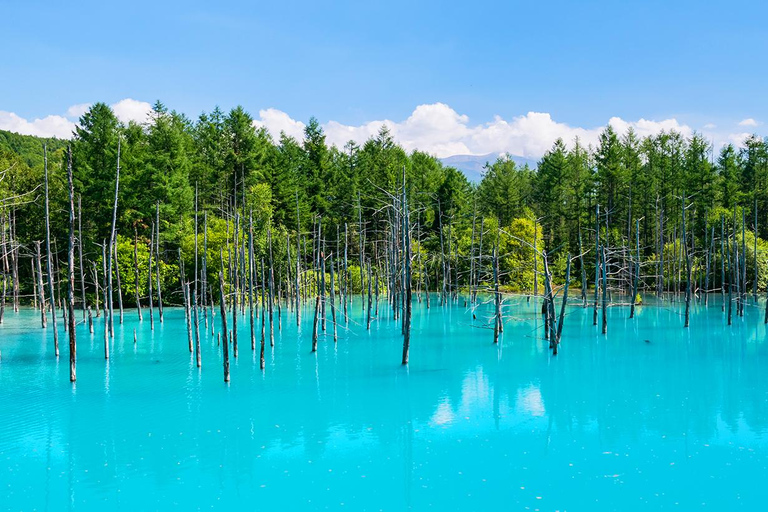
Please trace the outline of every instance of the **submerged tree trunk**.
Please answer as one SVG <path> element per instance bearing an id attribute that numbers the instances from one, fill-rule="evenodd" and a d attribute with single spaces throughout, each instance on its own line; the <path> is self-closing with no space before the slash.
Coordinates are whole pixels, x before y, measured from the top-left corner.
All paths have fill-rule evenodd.
<path id="1" fill-rule="evenodd" d="M 102 270 L 103 274 L 102 277 L 104 284 L 102 288 L 104 305 L 105 305 L 104 320 L 104 351 L 105 359 L 109 359 L 110 350 L 109 349 L 110 342 L 109 327 L 109 314 L 107 310 L 108 297 L 107 296 L 108 291 L 107 282 L 107 262 L 106 264 L 107 257 L 106 253 L 107 245 L 107 240 L 102 240 Z"/>
<path id="2" fill-rule="evenodd" d="M 367 265 L 368 281 L 368 298 L 367 315 L 367 319 L 366 326 L 367 330 L 370 330 L 371 319 L 372 305 L 372 301 L 371 278 L 371 265 L 369 261 Z"/>
<path id="3" fill-rule="evenodd" d="M 499 286 L 499 276 L 498 253 L 498 241 L 493 250 L 493 266 L 494 288 L 495 309 L 494 322 L 494 344 L 498 343 L 499 336 L 502 331 L 501 308 L 501 296 Z"/>
<path id="4" fill-rule="evenodd" d="M 143 320 L 141 304 L 140 295 L 140 281 L 139 268 L 137 247 L 138 245 L 138 238 L 137 229 L 138 228 L 134 227 L 135 232 L 134 243 L 134 254 L 135 276 L 135 294 L 136 304 L 138 315 L 139 322 Z"/>
<path id="5" fill-rule="evenodd" d="M 270 331 L 270 346 L 274 348 L 274 297 L 275 293 L 274 288 L 275 284 L 274 279 L 274 265 L 272 252 L 271 229 L 268 229 L 267 234 L 270 268 L 269 266 L 268 278 L 269 282 L 268 297 L 269 304 L 268 305 L 269 309 Z"/>
<path id="6" fill-rule="evenodd" d="M 113 286 L 112 281 L 113 277 L 113 256 L 114 252 L 113 248 L 116 243 L 116 220 L 119 188 L 120 166 L 120 160 L 121 140 L 118 136 L 118 147 L 116 173 L 115 188 L 112 217 L 111 230 L 108 249 L 107 247 L 108 257 L 107 265 L 108 269 L 107 277 L 108 303 L 104 303 L 106 308 L 108 308 L 109 326 L 109 331 L 110 337 L 114 337 L 114 320 L 113 297 Z"/>
<path id="7" fill-rule="evenodd" d="M 191 317 L 189 284 L 186 280 L 184 276 L 183 259 L 182 261 L 181 247 L 178 250 L 179 257 L 180 281 L 184 304 L 186 327 L 187 325 L 188 348 L 190 353 L 192 353 L 194 349 L 194 344 L 192 330 Z"/>
<path id="8" fill-rule="evenodd" d="M 117 282 L 117 291 L 119 311 L 119 322 L 122 326 L 124 319 L 124 313 L 122 295 L 122 290 L 118 255 L 117 242 L 113 246 L 115 274 Z"/>
<path id="9" fill-rule="evenodd" d="M 227 309 L 224 288 L 224 283 L 222 271 L 220 270 L 218 274 L 219 281 L 220 301 L 220 313 L 222 321 L 222 331 L 224 338 L 222 345 L 223 349 L 223 359 L 224 379 L 225 383 L 230 381 L 230 365 L 228 349 L 227 324 L 227 316 L 226 311 Z"/>
<path id="10" fill-rule="evenodd" d="M 605 334 L 607 333 L 607 269 L 606 252 L 604 244 L 602 247 L 602 272 L 603 278 L 602 301 L 602 333 Z"/>
<path id="11" fill-rule="evenodd" d="M 265 368 L 265 310 L 266 303 L 265 292 L 265 280 L 264 259 L 261 257 L 261 306 L 262 310 L 261 319 L 261 337 L 260 360 L 260 367 L 263 371 Z"/>
<path id="12" fill-rule="evenodd" d="M 56 316 L 56 307 L 53 280 L 52 267 L 51 261 L 52 259 L 51 248 L 50 225 L 49 194 L 49 185 L 47 159 L 47 146 L 44 146 L 45 197 L 45 218 L 46 240 L 46 251 L 47 255 L 46 260 L 47 276 L 50 300 L 51 315 L 53 328 L 55 355 L 58 359 L 59 353 L 58 334 Z M 43 310 L 45 307 L 44 300 L 43 302 Z"/>
<path id="13" fill-rule="evenodd" d="M 156 205 L 156 244 L 155 248 L 156 252 L 156 275 L 157 285 L 158 307 L 159 319 L 162 324 L 163 322 L 163 307 L 161 283 L 161 269 L 160 246 L 159 201 Z M 195 307 L 197 307 L 196 300 L 195 302 Z"/>
<path id="14" fill-rule="evenodd" d="M 316 297 L 314 313 L 313 326 L 312 348 L 312 352 L 316 352 L 318 343 L 318 316 L 320 307 L 320 303 L 321 299 L 319 293 L 318 293 Z"/>
<path id="15" fill-rule="evenodd" d="M 566 309 L 570 280 L 571 259 L 570 254 L 568 254 L 567 261 L 565 283 L 559 319 L 557 323 L 557 332 L 553 349 L 553 355 L 558 355 L 558 347 L 560 343 Z"/>
<path id="16" fill-rule="evenodd" d="M 249 215 L 248 251 L 248 295 L 249 311 L 250 333 L 251 348 L 255 351 L 255 336 L 254 313 L 254 298 L 253 294 L 254 282 L 254 267 L 253 232 L 253 222 L 252 211 Z"/>
<path id="17" fill-rule="evenodd" d="M 595 222 L 595 279 L 594 302 L 593 321 L 593 325 L 597 327 L 598 317 L 599 287 L 600 273 L 600 246 L 599 223 L 599 205 L 596 205 Z"/>
<path id="18" fill-rule="evenodd" d="M 75 220 L 74 191 L 71 146 L 68 146 L 67 155 L 67 170 L 69 197 L 69 233 L 68 256 L 68 280 L 67 297 L 69 332 L 70 372 L 70 382 L 76 382 L 76 339 L 75 304 L 74 292 L 75 274 L 74 250 L 75 240 Z"/>
<path id="19" fill-rule="evenodd" d="M 333 326 L 333 335 L 334 343 L 337 342 L 338 337 L 337 332 L 337 318 L 335 302 L 335 282 L 334 262 L 332 257 L 330 263 L 330 304 Z"/>
<path id="20" fill-rule="evenodd" d="M 686 229 L 686 214 L 685 197 L 683 197 L 682 212 L 682 233 L 683 241 L 682 239 L 683 250 L 686 266 L 687 279 L 685 295 L 685 310 L 684 327 L 689 327 L 690 319 L 690 309 L 692 289 L 692 269 L 691 260 L 688 248 L 687 234 Z"/>
<path id="21" fill-rule="evenodd" d="M 729 246 L 726 252 L 727 256 L 728 274 L 728 304 L 727 319 L 728 325 L 732 325 L 732 320 L 733 300 L 732 296 L 734 271 L 733 270 L 733 263 L 731 259 L 731 252 L 730 241 Z"/>
<path id="22" fill-rule="evenodd" d="M 148 278 L 148 296 L 149 306 L 150 326 L 151 330 L 154 330 L 154 306 L 153 301 L 152 278 L 153 249 L 154 243 L 154 234 L 155 232 L 154 223 L 152 223 L 151 230 L 151 236 L 149 250 Z"/>

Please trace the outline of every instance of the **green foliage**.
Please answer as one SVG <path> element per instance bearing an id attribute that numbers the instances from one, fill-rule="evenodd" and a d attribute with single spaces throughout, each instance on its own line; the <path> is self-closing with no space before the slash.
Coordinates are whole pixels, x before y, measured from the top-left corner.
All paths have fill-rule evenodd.
<path id="1" fill-rule="evenodd" d="M 148 293 L 149 265 L 149 240 L 139 240 L 136 246 L 137 258 L 134 258 L 134 240 L 118 234 L 117 241 L 117 264 L 119 268 L 122 289 L 126 304 L 134 304 L 136 295 L 136 270 L 138 266 L 139 288 L 140 295 L 146 307 L 146 297 Z M 179 296 L 174 299 L 166 292 L 179 289 L 179 266 L 170 259 L 160 259 L 160 277 L 165 300 L 173 300 L 177 303 L 181 302 Z M 156 258 L 153 257 L 152 281 L 153 293 L 156 297 Z M 113 269 L 113 285 L 116 289 L 117 285 L 116 276 L 118 271 Z M 97 261 L 98 268 L 102 268 L 102 261 L 100 256 Z"/>
<path id="2" fill-rule="evenodd" d="M 608 246 L 634 248 L 638 233 L 644 267 L 659 259 L 658 248 L 663 247 L 666 268 L 671 262 L 670 244 L 679 233 L 684 205 L 696 279 L 705 266 L 704 246 L 711 243 L 711 227 L 719 240 L 721 217 L 729 234 L 734 230 L 734 210 L 739 237 L 742 211 L 748 232 L 757 232 L 759 285 L 765 287 L 763 242 L 768 236 L 768 147 L 767 141 L 752 135 L 741 148 L 724 146 L 713 164 L 710 143 L 698 133 L 687 138 L 674 131 L 641 138 L 634 132 L 618 133 L 610 125 L 601 134 L 596 148 L 558 139 L 534 169 L 518 166 L 506 155 L 487 166 L 480 184 L 471 184 L 464 174 L 422 151 L 406 152 L 384 125 L 374 136 L 360 144 L 351 141 L 342 147 L 329 146 L 321 124 L 312 117 L 300 141 L 283 134 L 275 141 L 264 128 L 255 127 L 252 116 L 240 106 L 226 112 L 217 108 L 193 121 L 157 102 L 145 123 L 122 123 L 106 103 L 96 103 L 81 117 L 72 140 L 76 194 L 82 199 L 84 256 L 88 266 L 100 258 L 102 244 L 110 235 L 118 149 L 120 145 L 120 182 L 117 222 L 121 268 L 133 269 L 132 252 L 124 254 L 135 231 L 140 239 L 140 267 L 158 203 L 160 207 L 160 223 L 163 278 L 172 289 L 180 247 L 188 279 L 194 266 L 194 216 L 197 189 L 199 249 L 202 254 L 203 212 L 208 212 L 208 278 L 215 282 L 220 265 L 219 251 L 247 242 L 247 232 L 241 231 L 235 242 L 233 211 L 237 209 L 242 227 L 252 214 L 256 257 L 268 259 L 267 232 L 272 233 L 272 254 L 278 280 L 287 280 L 288 238 L 293 265 L 299 236 L 303 268 L 309 266 L 316 232 L 321 227 L 328 252 L 347 235 L 349 262 L 357 265 L 361 240 L 366 258 L 381 259 L 392 221 L 392 199 L 405 187 L 409 201 L 414 241 L 414 280 L 429 279 L 433 291 L 442 278 L 441 234 L 453 280 L 463 287 L 468 280 L 474 221 L 477 246 L 483 225 L 484 260 L 480 266 L 481 280 L 490 280 L 489 253 L 498 236 L 502 284 L 509 289 L 529 291 L 533 286 L 533 240 L 539 250 L 546 250 L 555 281 L 561 283 L 568 254 L 592 253 L 584 259 L 586 275 L 594 276 L 596 234 Z M 15 212 L 17 238 L 24 248 L 43 238 L 42 145 L 47 144 L 54 248 L 63 261 L 68 229 L 64 141 L 0 132 L 0 195 L 7 199 L 1 213 Z M 755 260 L 753 244 L 747 243 L 748 280 L 753 280 Z M 123 271 L 124 289 L 134 286 L 132 276 Z M 580 280 L 581 269 L 574 267 L 573 279 Z M 22 282 L 30 271 L 22 265 Z M 140 269 L 143 288 L 146 270 Z M 352 278 L 359 280 L 359 272 L 351 271 Z"/>

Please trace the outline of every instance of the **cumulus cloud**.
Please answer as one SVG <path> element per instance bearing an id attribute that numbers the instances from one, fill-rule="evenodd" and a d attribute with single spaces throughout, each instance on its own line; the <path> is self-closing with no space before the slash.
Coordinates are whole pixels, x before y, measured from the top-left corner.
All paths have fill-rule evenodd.
<path id="1" fill-rule="evenodd" d="M 305 123 L 294 120 L 286 113 L 270 107 L 269 109 L 261 110 L 259 112 L 260 119 L 254 121 L 254 124 L 257 128 L 266 127 L 276 142 L 279 140 L 280 134 L 282 132 L 289 136 L 298 140 L 302 140 L 305 127 Z"/>
<path id="2" fill-rule="evenodd" d="M 621 135 L 631 128 L 642 137 L 665 131 L 675 130 L 686 136 L 694 134 L 694 128 L 673 118 L 658 120 L 642 119 L 631 121 L 616 117 L 609 118 L 604 125 L 592 127 L 578 127 L 557 121 L 547 112 L 529 112 L 523 115 L 506 118 L 497 115 L 490 121 L 477 123 L 443 103 L 419 104 L 405 120 L 378 119 L 360 124 L 346 124 L 332 120 L 322 124 L 328 143 L 341 148 L 350 140 L 361 143 L 377 135 L 382 126 L 386 126 L 396 141 L 408 151 L 421 150 L 442 158 L 455 155 L 479 155 L 508 153 L 537 160 L 549 149 L 557 138 L 562 138 L 569 146 L 577 137 L 583 145 L 597 145 L 600 132 L 609 124 Z M 78 118 L 91 106 L 87 103 L 69 106 L 65 116 L 52 115 L 39 119 L 28 120 L 12 112 L 0 111 L 0 129 L 26 134 L 67 138 L 71 136 Z M 266 128 L 277 142 L 282 132 L 301 141 L 306 125 L 278 108 L 261 109 L 253 126 Z M 740 121 L 735 129 L 717 128 L 713 123 L 703 125 L 701 132 L 718 149 L 725 144 L 741 145 L 746 137 L 745 127 L 754 127 L 761 124 L 751 118 Z M 148 102 L 127 98 L 110 105 L 121 122 L 146 122 L 152 107 Z"/>
<path id="3" fill-rule="evenodd" d="M 132 121 L 143 123 L 147 121 L 149 112 L 152 110 L 152 106 L 147 102 L 140 101 L 129 98 L 126 98 L 111 105 L 112 109 L 119 120 L 125 123 Z"/>
<path id="4" fill-rule="evenodd" d="M 41 119 L 34 119 L 30 121 L 21 117 L 14 113 L 0 110 L 0 129 L 27 135 L 32 135 L 44 137 L 70 138 L 76 124 L 62 116 L 54 115 L 50 115 Z"/>
<path id="5" fill-rule="evenodd" d="M 67 117 L 72 118 L 78 119 L 91 107 L 92 103 L 83 103 L 77 104 L 72 106 L 67 109 Z"/>
<path id="6" fill-rule="evenodd" d="M 472 124 L 468 116 L 460 114 L 444 103 L 419 105 L 406 120 L 398 122 L 386 119 L 367 122 L 360 125 L 347 125 L 332 120 L 323 125 L 329 143 L 342 147 L 350 140 L 360 143 L 377 134 L 382 126 L 386 126 L 394 137 L 408 152 L 417 149 L 442 157 L 457 155 L 483 155 L 491 153 L 506 153 L 535 159 L 541 157 L 552 145 L 558 137 L 570 144 L 577 136 L 583 145 L 597 145 L 599 135 L 605 126 L 591 128 L 575 127 L 554 120 L 549 113 L 531 112 L 508 120 L 496 115 L 490 123 Z M 687 136 L 693 133 L 692 128 L 673 119 L 658 121 L 649 120 L 627 121 L 614 116 L 607 121 L 619 132 L 623 133 L 631 127 L 641 136 L 656 134 L 663 130 L 676 130 Z M 260 112 L 259 126 L 265 126 L 276 138 L 283 127 L 298 123 L 285 113 L 275 109 Z"/>
<path id="7" fill-rule="evenodd" d="M 66 111 L 66 116 L 50 115 L 43 118 L 38 118 L 31 120 L 26 119 L 13 112 L 0 110 L 0 129 L 26 135 L 33 135 L 43 137 L 54 137 L 66 139 L 71 137 L 76 126 L 76 122 L 90 107 L 91 103 L 81 103 L 69 107 Z M 127 98 L 110 105 L 116 116 L 122 122 L 136 121 L 141 123 L 147 121 L 151 107 L 149 103 Z"/>

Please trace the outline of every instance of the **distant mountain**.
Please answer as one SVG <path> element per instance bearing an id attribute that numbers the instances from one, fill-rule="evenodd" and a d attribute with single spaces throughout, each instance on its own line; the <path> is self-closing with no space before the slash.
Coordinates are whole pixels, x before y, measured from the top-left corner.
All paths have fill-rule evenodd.
<path id="1" fill-rule="evenodd" d="M 469 181 L 478 182 L 482 179 L 482 174 L 486 163 L 492 163 L 496 161 L 500 153 L 490 153 L 485 155 L 456 155 L 440 159 L 444 165 L 456 168 L 464 172 Z M 537 164 L 536 160 L 518 156 L 510 155 L 511 160 L 521 166 L 528 164 L 530 168 L 535 168 Z"/>

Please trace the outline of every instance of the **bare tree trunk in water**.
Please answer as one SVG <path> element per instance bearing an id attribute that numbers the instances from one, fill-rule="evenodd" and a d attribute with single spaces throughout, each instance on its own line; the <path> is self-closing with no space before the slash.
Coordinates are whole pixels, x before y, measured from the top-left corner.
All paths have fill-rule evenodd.
<path id="1" fill-rule="evenodd" d="M 110 338 L 109 333 L 109 315 L 107 305 L 108 301 L 107 292 L 108 294 L 107 279 L 107 254 L 106 256 L 107 241 L 103 239 L 102 246 L 102 271 L 103 273 L 102 278 L 104 282 L 104 286 L 102 287 L 103 299 L 105 305 L 104 320 L 104 351 L 105 359 L 109 359 L 109 342 Z"/>
<path id="2" fill-rule="evenodd" d="M 162 324 L 163 320 L 163 308 L 161 284 L 160 251 L 160 235 L 159 212 L 159 201 L 156 205 L 156 223 L 155 223 L 157 232 L 156 235 L 156 273 L 157 287 L 158 303 L 159 319 Z"/>
<path id="3" fill-rule="evenodd" d="M 70 382 L 76 382 L 76 333 L 74 288 L 75 278 L 74 248 L 75 240 L 75 218 L 74 195 L 72 160 L 72 151 L 70 145 L 67 151 L 67 169 L 69 196 L 69 234 L 68 257 L 68 305 L 70 367 Z"/>
<path id="4" fill-rule="evenodd" d="M 141 304 L 140 297 L 140 284 L 139 275 L 138 254 L 137 250 L 138 240 L 137 229 L 134 225 L 135 232 L 134 243 L 134 254 L 135 276 L 136 303 L 139 321 L 143 320 Z"/>
<path id="5" fill-rule="evenodd" d="M 224 290 L 224 283 L 221 269 L 218 274 L 219 279 L 220 301 L 220 313 L 222 321 L 222 331 L 224 338 L 222 345 L 223 347 L 224 382 L 230 382 L 230 365 L 228 349 L 227 332 L 227 325 L 226 302 Z M 223 258 L 223 253 L 221 257 Z"/>
<path id="6" fill-rule="evenodd" d="M 149 250 L 148 280 L 148 296 L 149 306 L 150 326 L 151 330 L 154 330 L 154 309 L 152 287 L 152 266 L 153 254 L 154 238 L 155 230 L 154 223 L 152 223 L 151 230 L 151 236 Z"/>
<path id="7" fill-rule="evenodd" d="M 47 161 L 47 146 L 44 146 L 45 188 L 45 216 L 46 238 L 46 250 L 47 256 L 46 261 L 48 285 L 49 290 L 51 314 L 53 327 L 55 355 L 58 359 L 59 355 L 58 334 L 56 318 L 56 308 L 51 260 L 52 256 L 51 252 L 50 231 L 49 189 L 49 185 Z"/>

